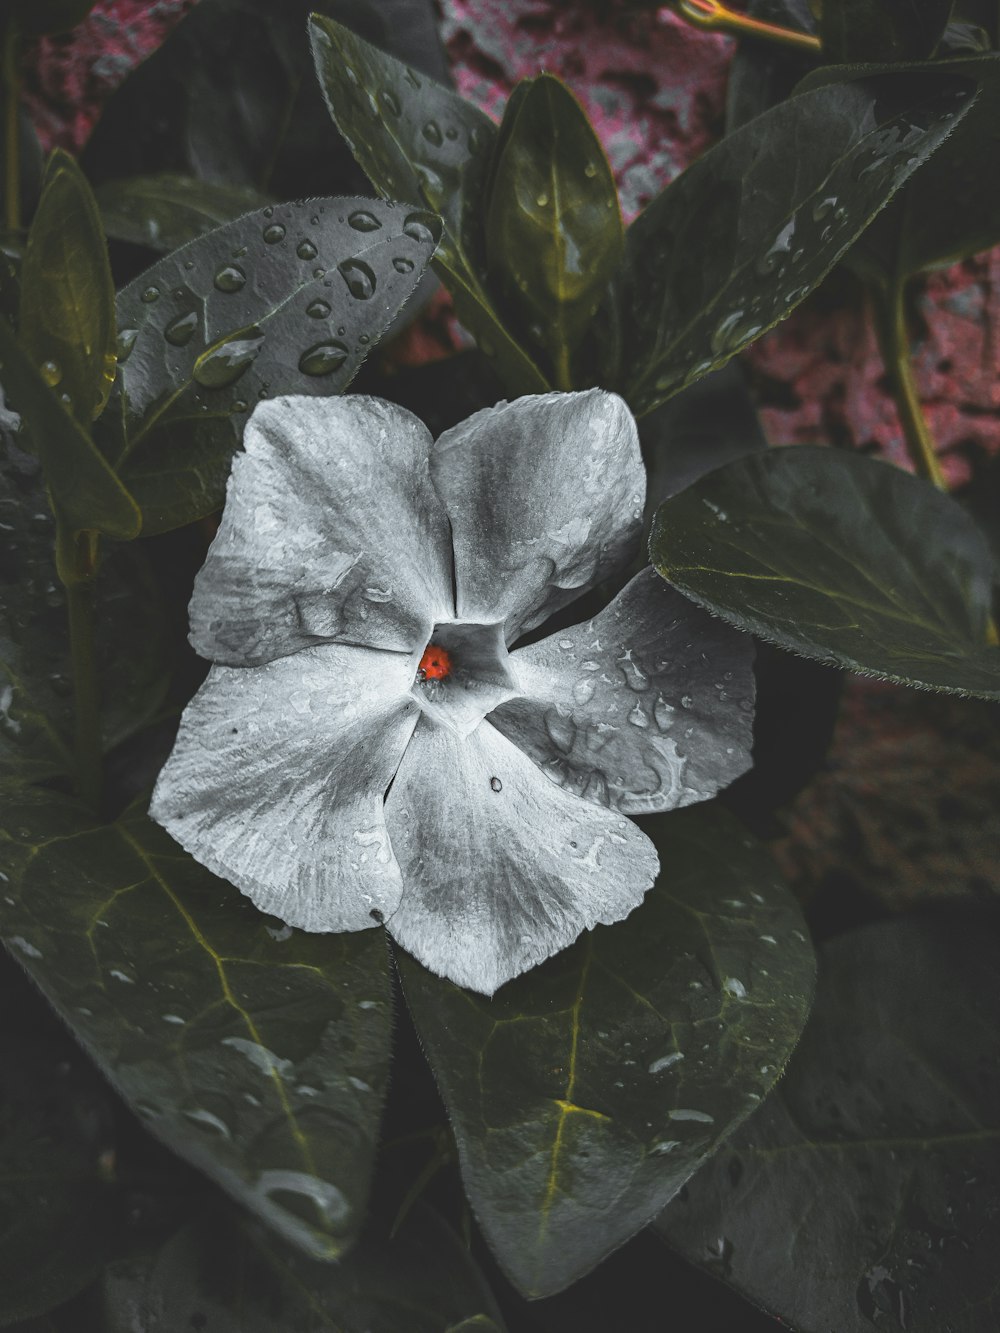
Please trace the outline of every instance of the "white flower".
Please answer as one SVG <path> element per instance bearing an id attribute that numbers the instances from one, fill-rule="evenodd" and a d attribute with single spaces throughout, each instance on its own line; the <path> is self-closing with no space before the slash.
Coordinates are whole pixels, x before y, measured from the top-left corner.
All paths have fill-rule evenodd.
<path id="1" fill-rule="evenodd" d="M 708 797 L 748 768 L 753 688 L 750 641 L 694 608 L 647 567 L 595 618 L 511 652 L 508 647 L 593 585 L 625 567 L 639 535 L 645 485 L 635 423 L 619 397 L 595 391 L 527 397 L 480 412 L 434 441 L 419 419 L 391 403 L 363 396 L 279 398 L 258 406 L 245 429 L 245 451 L 234 463 L 222 525 L 199 577 L 191 605 L 192 643 L 215 665 L 184 715 L 176 745 L 155 789 L 151 812 L 193 856 L 288 924 L 312 931 L 359 930 L 383 921 L 395 940 L 438 974 L 486 994 L 571 943 L 585 927 L 618 921 L 638 905 L 659 871 L 654 845 L 626 815 L 666 810 Z"/>

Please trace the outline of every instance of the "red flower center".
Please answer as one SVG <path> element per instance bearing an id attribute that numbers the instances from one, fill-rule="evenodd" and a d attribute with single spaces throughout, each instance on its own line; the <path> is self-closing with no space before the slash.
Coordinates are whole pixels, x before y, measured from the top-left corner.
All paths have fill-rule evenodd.
<path id="1" fill-rule="evenodd" d="M 424 650 L 418 669 L 418 677 L 422 680 L 439 680 L 447 677 L 452 669 L 452 662 L 450 653 L 444 647 L 431 643 Z"/>

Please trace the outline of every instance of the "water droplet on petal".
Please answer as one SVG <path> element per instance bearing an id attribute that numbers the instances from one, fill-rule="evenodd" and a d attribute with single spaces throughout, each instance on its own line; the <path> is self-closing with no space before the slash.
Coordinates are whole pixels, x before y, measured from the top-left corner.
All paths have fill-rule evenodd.
<path id="1" fill-rule="evenodd" d="M 631 725 L 644 729 L 649 727 L 649 720 L 642 708 L 640 704 L 637 703 L 628 714 L 628 720 Z"/>
<path id="2" fill-rule="evenodd" d="M 490 788 L 496 793 L 502 792 L 502 780 L 495 776 L 490 778 Z"/>
<path id="3" fill-rule="evenodd" d="M 581 707 L 585 706 L 593 698 L 595 691 L 595 685 L 592 680 L 585 678 L 577 682 L 574 686 L 572 692 L 574 703 Z"/>

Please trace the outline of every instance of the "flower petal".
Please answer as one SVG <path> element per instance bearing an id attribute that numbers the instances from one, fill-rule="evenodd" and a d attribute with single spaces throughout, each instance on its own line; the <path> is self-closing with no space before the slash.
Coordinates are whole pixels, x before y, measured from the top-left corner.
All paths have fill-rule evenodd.
<path id="1" fill-rule="evenodd" d="M 524 697 L 507 702 L 489 717 L 492 724 L 567 789 L 630 814 L 664 811 L 708 798 L 750 768 L 754 689 L 752 640 L 701 611 L 648 568 L 635 577 L 598 617 L 513 652 L 510 659 Z"/>
<path id="2" fill-rule="evenodd" d="M 279 397 L 259 405 L 246 425 L 245 452 L 235 458 L 222 523 L 197 582 L 191 605 L 192 642 L 201 656 L 225 665 L 256 665 L 326 640 L 410 652 L 424 643 L 435 620 L 453 615 L 452 562 L 447 520 L 429 477 L 430 432 L 415 416 L 399 407 L 368 396 Z"/>
<path id="3" fill-rule="evenodd" d="M 237 885 L 257 906 L 293 926 L 312 931 L 358 930 L 374 925 L 373 912 L 386 916 L 396 909 L 401 893 L 400 871 L 389 845 L 384 819 L 384 795 L 420 713 L 407 691 L 412 664 L 401 655 L 354 647 L 324 644 L 255 668 L 215 667 L 184 713 L 176 745 L 156 784 L 150 813 L 203 865 Z"/>
<path id="4" fill-rule="evenodd" d="M 431 459 L 432 476 L 451 521 L 455 558 L 458 618 L 476 621 L 505 621 L 509 643 L 627 561 L 638 537 L 645 494 L 645 480 L 635 423 L 624 402 L 612 393 L 594 391 L 527 396 L 483 410 L 439 437 Z"/>
<path id="5" fill-rule="evenodd" d="M 466 738 L 421 717 L 386 802 L 386 820 L 405 886 L 401 906 L 386 924 L 397 942 L 433 971 L 487 996 L 506 982 L 572 943 L 584 928 L 620 920 L 638 905 L 655 878 L 659 864 L 651 841 L 628 819 L 562 791 L 487 722 Z"/>

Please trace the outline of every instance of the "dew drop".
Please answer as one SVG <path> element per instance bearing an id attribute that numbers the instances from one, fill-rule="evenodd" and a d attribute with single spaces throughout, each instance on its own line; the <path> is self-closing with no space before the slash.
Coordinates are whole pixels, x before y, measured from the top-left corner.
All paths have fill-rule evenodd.
<path id="1" fill-rule="evenodd" d="M 674 1051 L 660 1057 L 652 1061 L 648 1066 L 648 1073 L 655 1074 L 670 1068 L 685 1058 L 683 1052 L 678 1051 Z"/>
<path id="2" fill-rule="evenodd" d="M 435 121 L 429 121 L 423 125 L 422 133 L 425 139 L 434 146 L 441 146 L 443 141 L 443 136 L 440 128 Z"/>
<path id="3" fill-rule="evenodd" d="M 574 686 L 572 692 L 574 703 L 581 707 L 585 706 L 593 698 L 595 691 L 595 686 L 592 680 L 585 678 L 578 681 Z"/>
<path id="4" fill-rule="evenodd" d="M 381 229 L 382 223 L 371 212 L 364 210 L 358 210 L 348 216 L 348 224 L 354 229 L 360 232 L 372 232 Z"/>
<path id="5" fill-rule="evenodd" d="M 644 729 L 649 727 L 649 719 L 639 703 L 636 704 L 628 714 L 628 719 L 629 723 L 638 728 Z"/>
<path id="6" fill-rule="evenodd" d="M 227 293 L 234 293 L 240 291 L 246 283 L 246 273 L 236 265 L 225 265 L 217 271 L 214 278 L 214 286 L 220 291 Z"/>
<path id="7" fill-rule="evenodd" d="M 590 179 L 593 179 L 597 174 L 597 166 L 591 162 L 586 164 L 584 171 L 585 176 Z"/>
<path id="8" fill-rule="evenodd" d="M 314 243 L 307 238 L 299 243 L 296 249 L 296 253 L 300 259 L 307 261 L 315 259 L 318 253 L 317 249 Z"/>
<path id="9" fill-rule="evenodd" d="M 655 703 L 653 715 L 656 724 L 660 731 L 665 732 L 672 727 L 674 709 L 659 695 Z"/>
<path id="10" fill-rule="evenodd" d="M 299 361 L 299 368 L 302 373 L 312 376 L 321 376 L 333 373 L 343 365 L 349 354 L 349 349 L 342 343 L 334 341 L 315 344 L 304 352 Z"/>
<path id="11" fill-rule="evenodd" d="M 143 303 L 151 304 L 158 300 L 160 296 L 160 289 L 153 284 L 143 291 L 140 298 Z"/>
<path id="12" fill-rule="evenodd" d="M 343 261 L 337 268 L 343 278 L 352 296 L 358 300 L 368 300 L 374 295 L 376 288 L 376 279 L 375 274 L 371 267 L 363 261 L 358 259 Z"/>
<path id="13" fill-rule="evenodd" d="M 425 220 L 426 215 L 418 213 L 412 213 L 404 220 L 403 231 L 410 239 L 423 243 L 431 244 L 434 240 L 433 232 Z"/>
<path id="14" fill-rule="evenodd" d="M 41 364 L 40 369 L 41 376 L 50 387 L 56 387 L 61 381 L 63 377 L 63 373 L 59 364 L 53 360 L 46 360 Z"/>
<path id="15" fill-rule="evenodd" d="M 118 331 L 116 343 L 118 363 L 126 362 L 133 349 L 139 330 L 135 328 L 125 328 Z"/>
<path id="16" fill-rule="evenodd" d="M 325 301 L 321 299 L 317 299 L 310 303 L 306 310 L 306 314 L 313 319 L 323 319 L 330 315 L 331 311 L 331 306 Z"/>
<path id="17" fill-rule="evenodd" d="M 792 246 L 792 241 L 796 225 L 796 219 L 792 218 L 779 232 L 768 251 L 757 262 L 757 272 L 764 276 L 772 274 L 785 263 Z"/>
<path id="18" fill-rule="evenodd" d="M 196 360 L 192 369 L 193 378 L 204 387 L 213 389 L 227 387 L 240 378 L 258 355 L 263 345 L 264 335 L 259 329 L 242 330 L 228 341 L 217 344 L 203 352 Z"/>
<path id="19" fill-rule="evenodd" d="M 178 316 L 167 325 L 162 333 L 164 337 L 172 346 L 183 347 L 190 341 L 198 325 L 198 315 L 196 311 L 188 311 Z"/>
<path id="20" fill-rule="evenodd" d="M 266 243 L 270 245 L 276 244 L 282 241 L 286 234 L 286 230 L 284 226 L 278 223 L 273 223 L 266 227 L 263 232 L 263 238 Z"/>
<path id="21" fill-rule="evenodd" d="M 396 95 L 390 90 L 384 89 L 380 94 L 382 103 L 390 113 L 398 117 L 402 114 L 402 107 Z"/>
<path id="22" fill-rule="evenodd" d="M 498 793 L 502 791 L 502 780 L 495 776 L 490 778 L 490 786 L 493 792 Z"/>
<path id="23" fill-rule="evenodd" d="M 411 273 L 415 267 L 414 262 L 404 257 L 397 257 L 392 260 L 392 265 L 396 272 L 405 275 Z"/>
<path id="24" fill-rule="evenodd" d="M 536 196 L 535 202 L 537 207 L 544 208 L 548 206 L 550 202 L 550 198 L 548 194 L 543 191 Z"/>

